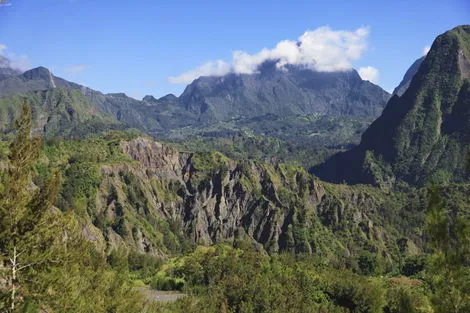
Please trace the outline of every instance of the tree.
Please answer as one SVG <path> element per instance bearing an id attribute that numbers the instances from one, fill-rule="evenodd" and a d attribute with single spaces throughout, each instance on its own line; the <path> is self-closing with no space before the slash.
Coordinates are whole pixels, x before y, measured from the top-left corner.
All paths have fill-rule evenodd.
<path id="1" fill-rule="evenodd" d="M 99 313 L 125 313 L 141 312 L 143 301 L 134 290 L 126 268 L 111 269 L 103 253 L 97 251 L 94 246 L 83 237 L 81 232 L 83 225 L 77 220 L 75 211 L 62 212 L 54 207 L 60 184 L 60 177 L 57 171 L 52 170 L 47 179 L 39 179 L 40 183 L 34 184 L 34 166 L 38 160 L 40 144 L 39 138 L 31 136 L 32 123 L 30 107 L 24 104 L 21 115 L 16 123 L 17 133 L 10 147 L 8 158 L 0 158 L 5 163 L 0 163 L 0 312 L 29 312 L 34 311 L 80 313 L 94 312 Z"/>
<path id="2" fill-rule="evenodd" d="M 46 262 L 52 261 L 52 256 L 48 254 L 48 249 L 55 239 L 54 231 L 56 223 L 51 208 L 56 199 L 59 177 L 57 173 L 53 174 L 44 186 L 39 187 L 33 185 L 31 180 L 33 171 L 33 166 L 37 159 L 40 145 L 39 138 L 31 136 L 32 121 L 31 116 L 31 108 L 27 105 L 23 105 L 21 117 L 16 121 L 17 134 L 10 147 L 10 151 L 6 164 L 2 165 L 3 171 L 1 177 L 0 204 L 0 247 L 3 278 L 6 282 L 6 292 L 2 291 L 5 305 L 2 309 L 8 312 L 16 312 L 20 304 L 28 294 L 25 285 L 28 274 L 34 268 Z"/>
<path id="3" fill-rule="evenodd" d="M 468 148 L 468 150 L 466 160 L 466 169 L 469 174 L 470 172 L 470 148 Z"/>
<path id="4" fill-rule="evenodd" d="M 426 226 L 426 231 L 428 243 L 428 247 L 432 252 L 428 266 L 433 294 L 433 302 L 436 313 L 459 313 L 470 312 L 470 224 L 465 218 L 457 214 L 451 218 L 446 210 L 437 188 L 433 187 L 430 191 L 430 201 L 427 213 Z"/>

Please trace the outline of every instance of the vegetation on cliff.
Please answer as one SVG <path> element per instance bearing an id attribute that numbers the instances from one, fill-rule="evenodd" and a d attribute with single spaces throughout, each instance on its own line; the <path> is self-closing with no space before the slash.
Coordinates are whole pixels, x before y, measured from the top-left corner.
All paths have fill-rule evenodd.
<path id="1" fill-rule="evenodd" d="M 323 179 L 334 182 L 365 183 L 387 188 L 394 187 L 402 188 L 404 184 L 423 187 L 430 183 L 468 182 L 468 174 L 465 170 L 464 162 L 470 142 L 469 125 L 470 74 L 468 69 L 470 57 L 469 45 L 470 39 L 470 26 L 464 24 L 437 37 L 406 91 L 401 97 L 395 95 L 389 101 L 382 115 L 364 132 L 360 145 L 343 154 L 338 154 L 322 165 L 316 167 L 312 170 Z"/>

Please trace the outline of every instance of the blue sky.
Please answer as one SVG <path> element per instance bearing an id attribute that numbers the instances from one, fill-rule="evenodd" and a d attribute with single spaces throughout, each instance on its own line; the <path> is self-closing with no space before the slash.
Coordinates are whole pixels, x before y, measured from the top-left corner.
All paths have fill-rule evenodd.
<path id="1" fill-rule="evenodd" d="M 54 74 L 104 92 L 121 92 L 139 98 L 149 94 L 159 97 L 169 93 L 180 94 L 186 85 L 174 83 L 189 80 L 177 76 L 206 64 L 206 72 L 226 73 L 239 65 L 233 61 L 232 51 L 244 51 L 249 60 L 258 60 L 262 49 L 277 56 L 276 44 L 284 40 L 294 42 L 307 31 L 314 31 L 313 43 L 325 33 L 334 35 L 343 30 L 347 36 L 360 33 L 360 51 L 354 57 L 344 57 L 345 50 L 338 50 L 338 58 L 357 69 L 361 68 L 370 75 L 378 74 L 373 79 L 386 90 L 391 90 L 398 84 L 409 65 L 423 54 L 423 49 L 431 44 L 437 35 L 460 24 L 470 23 L 470 0 L 425 1 L 273 1 L 169 1 L 41 0 L 8 0 L 0 4 L 0 51 L 18 66 L 24 67 L 47 66 Z M 323 62 L 326 66 L 340 62 L 334 58 Z M 307 55 L 307 59 L 317 58 L 317 54 Z M 199 73 L 201 68 L 191 74 Z"/>

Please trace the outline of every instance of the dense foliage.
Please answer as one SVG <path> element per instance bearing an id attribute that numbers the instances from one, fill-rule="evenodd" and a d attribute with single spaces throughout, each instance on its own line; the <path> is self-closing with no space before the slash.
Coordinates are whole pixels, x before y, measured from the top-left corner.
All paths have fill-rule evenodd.
<path id="1" fill-rule="evenodd" d="M 383 278 L 357 275 L 346 269 L 326 267 L 321 265 L 317 259 L 308 256 L 285 254 L 270 257 L 246 247 L 242 248 L 232 248 L 222 245 L 209 248 L 199 248 L 189 255 L 174 260 L 162 268 L 163 273 L 173 279 L 179 279 L 185 282 L 184 290 L 191 295 L 171 305 L 162 306 L 161 312 L 332 312 L 433 312 L 426 287 L 422 281 L 406 278 Z"/>
<path id="2" fill-rule="evenodd" d="M 33 185 L 31 180 L 34 176 L 33 167 L 38 159 L 39 138 L 30 136 L 32 126 L 31 109 L 25 105 L 17 122 L 17 134 L 9 149 L 8 157 L 3 157 L 0 194 L 0 279 L 0 311 L 8 313 L 49 311 L 58 312 L 140 312 L 141 306 L 138 295 L 131 288 L 126 269 L 120 272 L 110 269 L 103 254 L 96 251 L 94 246 L 81 236 L 80 227 L 74 215 L 57 211 L 53 206 L 56 200 L 59 183 L 59 175 L 57 171 L 51 174 L 49 179 L 43 180 L 37 185 Z"/>
<path id="3" fill-rule="evenodd" d="M 356 117 L 346 116 L 337 117 L 325 115 L 293 116 L 282 117 L 271 114 L 247 120 L 235 120 L 197 127 L 185 128 L 174 130 L 168 134 L 168 140 L 181 150 L 186 151 L 198 152 L 219 151 L 234 159 L 254 159 L 269 163 L 294 163 L 307 168 L 319 164 L 335 153 L 345 150 L 359 143 L 360 136 L 369 124 L 373 121 L 373 117 L 363 116 Z"/>

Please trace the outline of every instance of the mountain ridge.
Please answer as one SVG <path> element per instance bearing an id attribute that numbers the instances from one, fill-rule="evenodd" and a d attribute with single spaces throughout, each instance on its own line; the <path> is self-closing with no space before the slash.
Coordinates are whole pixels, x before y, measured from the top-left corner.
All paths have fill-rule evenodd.
<path id="1" fill-rule="evenodd" d="M 466 180 L 464 164 L 469 138 L 470 83 L 467 69 L 470 52 L 470 25 L 463 25 L 455 28 L 437 37 L 423 62 L 411 81 L 409 87 L 401 97 L 394 95 L 389 101 L 382 115 L 364 132 L 360 145 L 347 152 L 335 156 L 323 164 L 314 168 L 313 172 L 321 178 L 335 182 L 364 183 L 391 187 L 401 182 L 421 186 L 431 182 L 460 181 Z"/>
<path id="2" fill-rule="evenodd" d="M 379 87 L 369 82 L 362 80 L 356 70 L 340 72 L 319 72 L 295 66 L 287 66 L 285 71 L 277 69 L 274 62 L 265 62 L 260 68 L 259 73 L 251 74 L 238 74 L 232 73 L 221 77 L 213 76 L 204 76 L 197 79 L 187 86 L 180 97 L 181 103 L 185 108 L 194 112 L 203 118 L 207 115 L 215 115 L 217 120 L 227 120 L 234 116 L 242 116 L 251 117 L 271 113 L 282 115 L 289 114 L 309 115 L 316 114 L 343 115 L 368 115 L 377 116 L 381 111 L 389 95 Z M 374 100 L 368 99 L 368 93 L 374 94 Z M 219 111 L 220 107 L 231 109 L 226 111 Z"/>
<path id="3" fill-rule="evenodd" d="M 105 94 L 87 87 L 71 82 L 56 76 L 44 67 L 35 68 L 16 76 L 12 76 L 0 81 L 0 97 L 4 98 L 14 94 L 23 94 L 30 99 L 38 99 L 30 94 L 42 90 L 66 89 L 79 92 L 102 114 L 113 118 L 127 127 L 134 128 L 160 139 L 191 143 L 194 137 L 205 139 L 202 144 L 215 138 L 230 140 L 235 136 L 255 136 L 259 138 L 266 137 L 268 143 L 276 140 L 287 149 L 293 146 L 303 155 L 299 161 L 307 167 L 317 163 L 338 150 L 358 143 L 360 134 L 383 109 L 389 94 L 379 87 L 361 79 L 355 70 L 328 73 L 313 71 L 302 67 L 286 66 L 285 70 L 278 69 L 273 62 L 263 64 L 258 73 L 251 75 L 228 74 L 222 77 L 201 77 L 188 86 L 179 97 L 170 94 L 157 99 L 152 96 L 146 96 L 141 100 L 137 100 L 120 93 Z M 305 164 L 307 154 L 311 154 L 312 149 L 307 147 L 310 142 L 314 148 L 320 147 L 321 151 L 314 153 L 313 163 Z M 271 155 L 264 150 L 255 152 L 261 160 L 271 159 Z M 5 115 L 11 117 L 6 122 L 12 122 L 15 116 Z M 40 101 L 33 106 L 41 106 Z M 223 152 L 230 153 L 226 148 Z M 105 129 L 104 123 L 100 129 Z"/>

